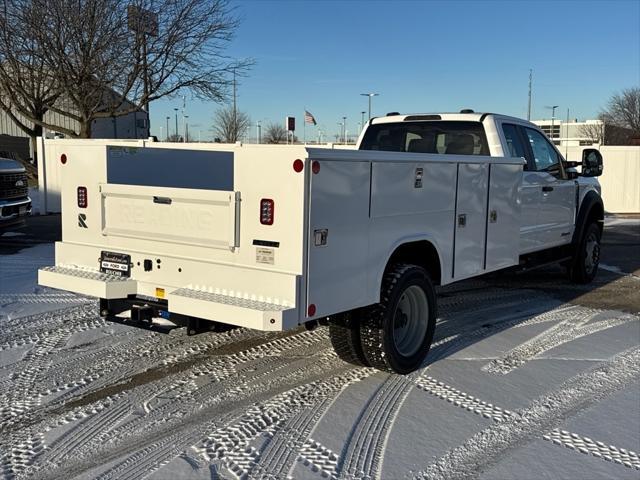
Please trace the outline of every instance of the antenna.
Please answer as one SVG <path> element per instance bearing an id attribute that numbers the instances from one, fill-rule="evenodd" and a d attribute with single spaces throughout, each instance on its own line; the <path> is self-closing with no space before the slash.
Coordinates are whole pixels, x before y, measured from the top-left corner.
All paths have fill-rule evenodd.
<path id="1" fill-rule="evenodd" d="M 528 105 L 527 116 L 527 120 L 530 121 L 531 117 L 531 110 L 532 90 L 532 69 L 530 69 L 529 79 L 528 96 Z"/>

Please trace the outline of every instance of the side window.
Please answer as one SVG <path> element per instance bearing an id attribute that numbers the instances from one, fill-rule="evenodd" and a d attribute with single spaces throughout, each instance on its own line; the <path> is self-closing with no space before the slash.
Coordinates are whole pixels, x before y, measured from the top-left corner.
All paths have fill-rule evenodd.
<path id="1" fill-rule="evenodd" d="M 529 128 L 525 128 L 526 134 L 530 143 L 533 153 L 536 169 L 538 171 L 543 171 L 554 165 L 559 163 L 558 154 L 544 135 L 537 131 Z"/>
<path id="2" fill-rule="evenodd" d="M 508 153 L 510 157 L 519 157 L 526 158 L 524 145 L 522 143 L 520 135 L 518 134 L 517 127 L 511 124 L 503 124 L 502 127 L 505 138 L 507 143 L 508 149 Z"/>

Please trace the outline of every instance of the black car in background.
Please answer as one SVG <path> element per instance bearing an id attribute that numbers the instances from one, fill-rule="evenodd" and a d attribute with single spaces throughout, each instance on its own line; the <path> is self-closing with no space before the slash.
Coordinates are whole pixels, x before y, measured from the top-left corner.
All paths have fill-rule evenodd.
<path id="1" fill-rule="evenodd" d="M 23 225 L 27 216 L 31 214 L 32 209 L 31 200 L 28 195 L 28 182 L 26 170 L 19 162 L 10 159 L 0 158 L 0 235 L 8 230 L 8 228 L 15 228 Z"/>

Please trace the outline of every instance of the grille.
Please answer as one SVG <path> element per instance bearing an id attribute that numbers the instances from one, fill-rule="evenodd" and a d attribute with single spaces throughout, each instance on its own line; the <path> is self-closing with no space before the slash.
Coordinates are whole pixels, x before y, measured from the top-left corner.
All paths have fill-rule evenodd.
<path id="1" fill-rule="evenodd" d="M 24 197 L 28 196 L 28 182 L 26 173 L 13 173 L 7 174 L 0 173 L 0 199 L 10 199 Z M 22 181 L 23 186 L 15 186 L 18 181 Z"/>

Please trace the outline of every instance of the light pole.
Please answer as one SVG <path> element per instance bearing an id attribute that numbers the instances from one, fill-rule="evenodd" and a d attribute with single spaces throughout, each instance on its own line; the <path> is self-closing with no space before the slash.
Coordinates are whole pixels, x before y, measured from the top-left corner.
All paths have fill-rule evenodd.
<path id="1" fill-rule="evenodd" d="M 169 124 L 170 116 L 166 116 L 166 140 L 169 141 L 170 134 L 169 129 Z"/>
<path id="2" fill-rule="evenodd" d="M 178 108 L 174 108 L 175 114 L 175 127 L 176 137 L 176 141 L 179 136 L 178 125 Z"/>
<path id="3" fill-rule="evenodd" d="M 371 119 L 371 105 L 372 97 L 380 95 L 377 93 L 362 93 L 359 95 L 363 96 L 367 96 L 368 98 L 368 104 L 369 108 L 368 113 L 368 118 Z"/>
<path id="4" fill-rule="evenodd" d="M 361 129 L 364 128 L 365 120 L 365 113 L 366 113 L 365 111 L 361 111 L 361 115 L 362 119 L 361 124 Z"/>
<path id="5" fill-rule="evenodd" d="M 257 131 L 257 144 L 260 144 L 261 142 L 261 122 L 262 121 L 258 120 L 256 125 Z"/>
<path id="6" fill-rule="evenodd" d="M 339 122 L 336 124 L 340 126 L 340 130 L 339 134 L 336 135 L 336 143 L 338 143 L 340 138 L 342 137 L 342 135 L 344 124 L 341 122 Z"/>
<path id="7" fill-rule="evenodd" d="M 551 125 L 550 137 L 553 144 L 554 132 L 554 127 L 555 113 L 555 109 L 558 108 L 558 105 L 553 105 L 555 106 L 547 106 L 544 108 L 550 109 L 552 110 Z"/>
<path id="8" fill-rule="evenodd" d="M 189 141 L 188 124 L 188 120 L 189 116 L 188 115 L 184 115 L 185 127 L 185 137 L 184 139 L 185 143 Z"/>
<path id="9" fill-rule="evenodd" d="M 344 116 L 342 117 L 343 121 L 343 141 L 346 145 L 346 116 Z"/>

